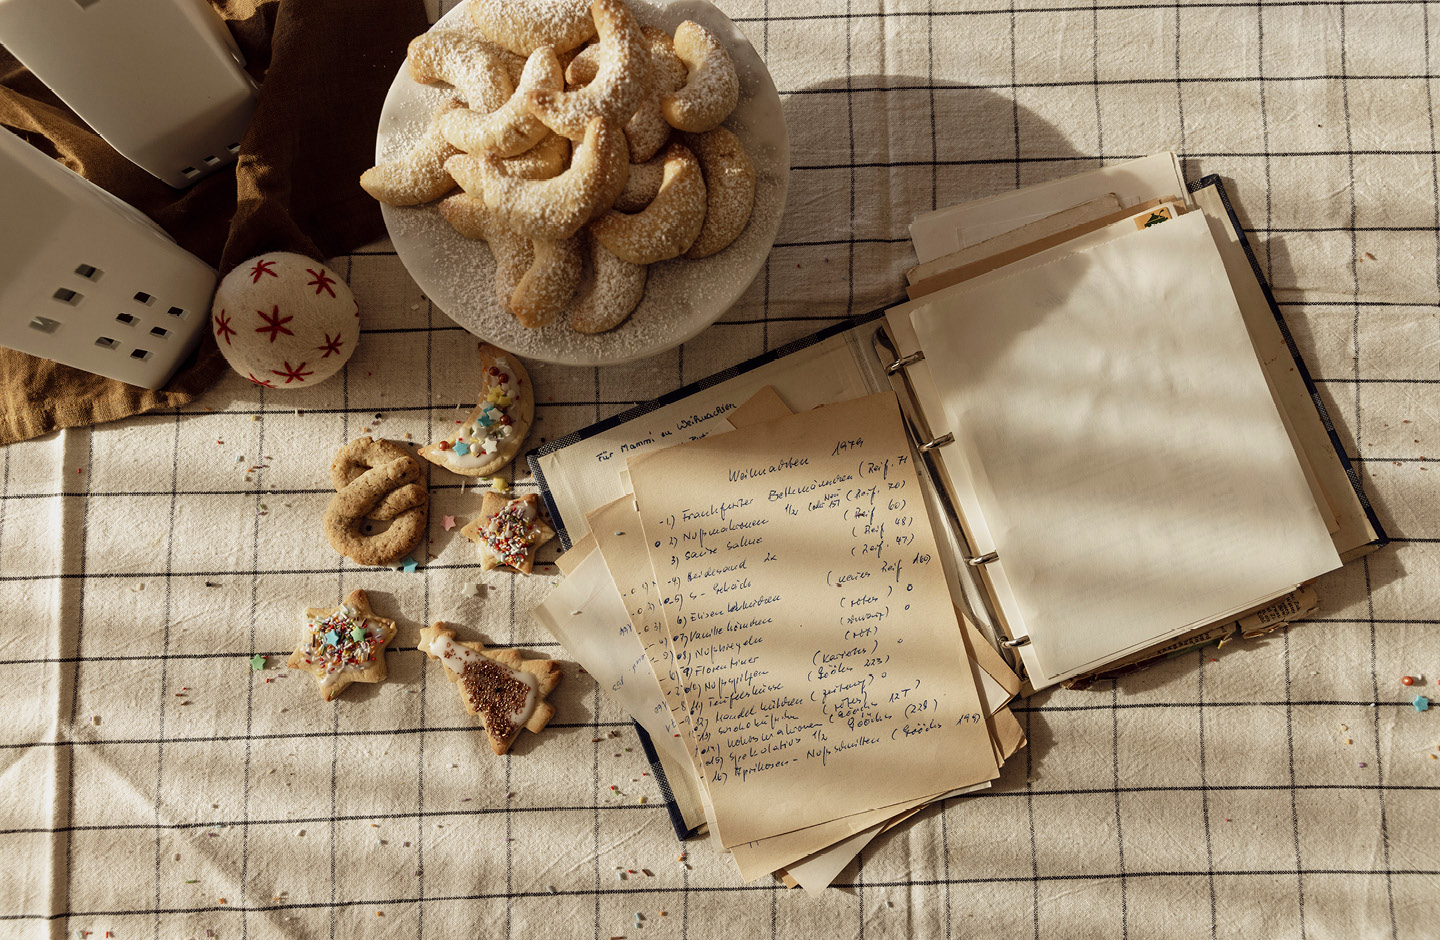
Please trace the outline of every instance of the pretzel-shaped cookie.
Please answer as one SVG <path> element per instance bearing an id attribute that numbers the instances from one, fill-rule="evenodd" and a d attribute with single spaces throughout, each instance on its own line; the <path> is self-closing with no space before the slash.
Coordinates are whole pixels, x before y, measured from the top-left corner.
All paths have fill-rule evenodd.
<path id="1" fill-rule="evenodd" d="M 337 490 L 326 509 L 323 522 L 326 536 L 335 550 L 362 565 L 389 565 L 409 554 L 425 537 L 428 518 L 428 491 L 422 479 L 419 465 L 402 446 L 386 440 L 377 441 L 367 436 L 348 443 L 337 453 L 331 467 L 331 479 Z M 391 524 L 382 532 L 367 535 L 362 530 L 366 518 Z"/>

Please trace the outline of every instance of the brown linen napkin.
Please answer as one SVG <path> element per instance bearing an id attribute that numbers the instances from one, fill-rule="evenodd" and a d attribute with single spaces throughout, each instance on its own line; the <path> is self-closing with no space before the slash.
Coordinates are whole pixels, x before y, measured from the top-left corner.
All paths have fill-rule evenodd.
<path id="1" fill-rule="evenodd" d="M 246 57 L 248 72 L 260 83 L 259 101 L 234 169 L 214 174 L 184 191 L 174 190 L 119 155 L 6 51 L 0 47 L 0 124 L 155 220 L 184 247 L 224 273 L 261 250 L 290 250 L 323 260 L 382 237 L 384 228 L 377 204 L 357 186 L 360 174 L 372 165 L 376 130 L 384 95 L 405 57 L 407 42 L 429 26 L 420 0 L 213 0 Z M 217 380 L 227 366 L 208 333 L 195 353 L 163 390 L 147 390 L 0 347 L 0 446 L 62 428 L 99 423 L 191 401 Z"/>

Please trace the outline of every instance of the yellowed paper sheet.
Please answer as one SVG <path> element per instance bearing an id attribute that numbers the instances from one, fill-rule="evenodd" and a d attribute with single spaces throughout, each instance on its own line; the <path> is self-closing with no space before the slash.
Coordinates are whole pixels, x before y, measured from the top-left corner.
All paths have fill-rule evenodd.
<path id="1" fill-rule="evenodd" d="M 726 420 L 733 428 L 738 429 L 757 424 L 793 413 L 773 387 L 768 385 L 756 392 L 748 401 L 726 416 Z"/>
<path id="2" fill-rule="evenodd" d="M 909 318 L 926 353 L 949 366 L 932 374 L 957 442 L 951 447 L 973 492 L 966 509 L 967 525 L 990 535 L 971 546 L 978 552 L 997 551 L 1001 560 L 987 569 L 1012 632 L 1032 639 L 1020 652 L 1035 688 L 1078 675 L 1216 619 L 1248 609 L 1340 564 L 1265 381 L 1202 212 L 1191 213 L 1044 263 L 1002 269 L 929 296 L 916 305 Z M 1035 448 L 1015 445 L 1020 429 Z"/>
<path id="3" fill-rule="evenodd" d="M 604 691 L 645 729 L 658 751 L 676 763 L 689 762 L 668 713 L 656 705 L 661 698 L 654 677 L 624 613 L 624 605 L 600 554 L 592 549 L 533 612 L 536 619 L 586 668 Z M 669 780 L 678 806 L 688 825 L 695 826 L 704 818 L 693 772 Z"/>
<path id="4" fill-rule="evenodd" d="M 1011 249 L 1120 211 L 1122 207 L 1118 197 L 1112 192 L 1097 198 L 1052 214 L 1008 232 L 1003 233 L 929 262 L 915 266 L 906 272 L 908 285 L 916 285 L 937 275 L 984 258 L 989 258 Z"/>
<path id="5" fill-rule="evenodd" d="M 1069 245 L 1079 238 L 1131 218 L 1141 212 L 1149 213 L 1152 209 L 1164 209 L 1167 214 L 1179 215 L 1184 209 L 1177 196 L 1166 199 L 1150 200 L 1078 225 L 1073 228 L 1018 245 L 993 256 L 981 258 L 938 273 L 907 288 L 907 294 L 912 299 L 923 297 L 942 289 L 1019 262 L 1048 250 Z"/>
<path id="6" fill-rule="evenodd" d="M 588 554 L 596 549 L 596 541 L 588 535 L 573 545 L 571 549 L 558 556 L 555 562 L 561 573 L 568 576 L 574 569 Z"/>
<path id="7" fill-rule="evenodd" d="M 629 467 L 660 586 L 675 654 L 722 846 L 732 846 L 997 775 L 977 689 L 970 677 L 929 525 L 894 395 L 884 393 L 772 421 L 749 430 L 667 449 Z"/>
<path id="8" fill-rule="evenodd" d="M 591 532 L 625 607 L 625 611 L 667 707 L 688 760 L 698 776 L 700 764 L 693 750 L 693 737 L 689 732 L 689 714 L 679 687 L 680 683 L 668 634 L 661 623 L 662 609 L 655 587 L 640 517 L 634 507 L 633 499 L 627 495 L 587 515 Z"/>

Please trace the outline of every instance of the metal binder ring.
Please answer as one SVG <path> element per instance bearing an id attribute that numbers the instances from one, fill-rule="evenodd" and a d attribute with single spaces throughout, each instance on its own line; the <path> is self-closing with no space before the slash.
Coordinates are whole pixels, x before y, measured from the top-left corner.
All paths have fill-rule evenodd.
<path id="1" fill-rule="evenodd" d="M 909 355 L 898 358 L 891 363 L 886 368 L 886 374 L 891 375 L 903 368 L 916 362 L 923 361 L 925 357 L 923 351 L 918 351 Z"/>
<path id="2" fill-rule="evenodd" d="M 965 558 L 966 564 L 972 567 L 978 567 L 998 560 L 998 552 L 992 551 L 982 555 Z"/>
<path id="3" fill-rule="evenodd" d="M 1030 644 L 1030 638 L 1026 636 L 1016 639 L 1002 641 L 1001 646 L 1012 649 Z"/>
<path id="4" fill-rule="evenodd" d="M 953 433 L 948 432 L 942 436 L 920 444 L 919 448 L 921 452 L 927 452 L 940 446 L 947 444 L 952 443 L 954 439 Z"/>

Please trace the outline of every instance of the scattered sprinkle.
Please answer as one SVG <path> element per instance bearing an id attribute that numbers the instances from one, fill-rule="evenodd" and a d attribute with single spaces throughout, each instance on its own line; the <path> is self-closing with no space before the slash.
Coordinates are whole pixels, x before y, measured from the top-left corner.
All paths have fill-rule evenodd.
<path id="1" fill-rule="evenodd" d="M 1411 686 L 1415 684 L 1415 678 L 1409 675 L 1403 675 L 1400 680 L 1401 684 L 1407 686 Z"/>
<path id="2" fill-rule="evenodd" d="M 407 557 L 405 561 L 401 566 L 405 573 L 414 573 L 418 567 L 418 563 L 412 558 Z"/>
<path id="3" fill-rule="evenodd" d="M 261 671 L 265 669 L 267 662 L 267 657 L 262 654 L 257 654 L 250 658 L 249 662 L 253 671 Z"/>
<path id="4" fill-rule="evenodd" d="M 1365 762 L 1359 762 L 1358 765 L 1359 768 L 1365 768 L 1367 767 L 1367 763 Z"/>
<path id="5" fill-rule="evenodd" d="M 479 595 L 479 587 L 478 583 L 472 582 L 465 582 L 461 589 L 462 596 L 473 597 Z"/>
<path id="6" fill-rule="evenodd" d="M 95 714 L 92 718 L 92 724 L 95 726 L 99 726 L 101 723 L 101 716 Z"/>
<path id="7" fill-rule="evenodd" d="M 1419 712 L 1427 711 L 1429 709 L 1430 701 L 1426 696 L 1417 696 L 1412 703 L 1416 711 Z"/>
<path id="8" fill-rule="evenodd" d="M 455 527 L 456 524 L 454 515 L 442 515 L 442 527 L 445 531 L 449 531 Z"/>
<path id="9" fill-rule="evenodd" d="M 553 895 L 558 893 L 554 885 L 547 885 L 547 889 L 548 893 Z"/>

